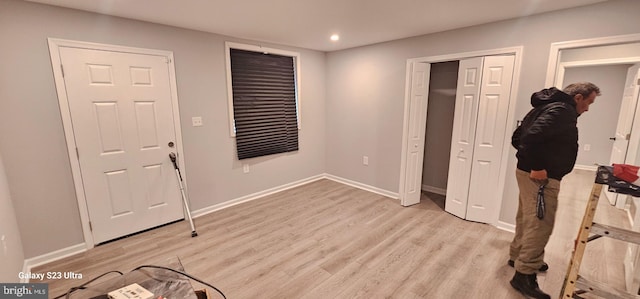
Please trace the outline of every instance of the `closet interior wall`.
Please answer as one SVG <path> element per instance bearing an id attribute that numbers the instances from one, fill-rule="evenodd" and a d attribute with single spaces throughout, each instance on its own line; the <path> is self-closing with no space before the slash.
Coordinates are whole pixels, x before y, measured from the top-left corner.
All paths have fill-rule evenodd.
<path id="1" fill-rule="evenodd" d="M 459 61 L 451 61 L 431 64 L 431 71 L 429 87 L 426 133 L 425 140 L 425 150 L 423 162 L 422 189 L 424 191 L 445 195 L 447 186 L 449 167 L 449 160 L 451 149 L 451 142 L 455 107 L 456 89 L 458 77 L 458 73 Z"/>

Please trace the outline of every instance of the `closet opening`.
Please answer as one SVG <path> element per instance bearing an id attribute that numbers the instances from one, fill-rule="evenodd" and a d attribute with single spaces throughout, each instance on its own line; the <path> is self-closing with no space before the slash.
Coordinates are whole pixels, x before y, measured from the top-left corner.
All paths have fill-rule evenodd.
<path id="1" fill-rule="evenodd" d="M 411 59 L 407 63 L 407 77 L 403 142 L 399 196 L 402 206 L 416 205 L 426 195 L 445 211 L 462 219 L 484 223 L 497 224 L 505 188 L 506 167 L 510 145 L 508 135 L 513 123 L 513 111 L 520 62 L 518 58 L 522 49 L 514 48 Z"/>
<path id="2" fill-rule="evenodd" d="M 425 146 L 421 184 L 422 200 L 428 199 L 434 202 L 441 210 L 445 210 L 445 204 L 451 147 L 455 108 L 456 91 L 458 76 L 459 60 L 431 64 L 428 99 L 427 118 L 425 133 Z"/>

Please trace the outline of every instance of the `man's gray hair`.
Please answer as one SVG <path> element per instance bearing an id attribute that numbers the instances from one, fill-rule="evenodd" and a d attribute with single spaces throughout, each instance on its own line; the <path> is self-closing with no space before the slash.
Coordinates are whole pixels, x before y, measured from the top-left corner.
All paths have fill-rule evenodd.
<path id="1" fill-rule="evenodd" d="M 588 82 L 577 82 L 579 83 L 575 83 L 571 84 L 564 88 L 563 92 L 564 92 L 572 97 L 573 97 L 578 94 L 581 94 L 584 98 L 588 97 L 591 93 L 595 92 L 597 96 L 601 95 L 600 89 L 595 84 Z"/>

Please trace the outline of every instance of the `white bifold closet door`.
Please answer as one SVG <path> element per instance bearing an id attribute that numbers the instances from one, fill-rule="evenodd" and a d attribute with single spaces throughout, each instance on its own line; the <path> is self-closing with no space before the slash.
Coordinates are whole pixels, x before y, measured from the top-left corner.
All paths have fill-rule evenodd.
<path id="1" fill-rule="evenodd" d="M 403 206 L 408 206 L 419 203 L 421 194 L 422 166 L 424 156 L 427 103 L 430 74 L 430 64 L 426 63 L 415 63 L 412 67 L 410 103 L 409 104 L 410 108 L 408 134 L 406 160 L 407 169 L 403 172 L 406 176 L 404 187 L 404 196 L 401 201 Z"/>
<path id="2" fill-rule="evenodd" d="M 491 56 L 470 58 L 460 61 L 457 88 L 451 151 L 445 208 L 447 212 L 464 219 L 480 222 L 491 223 L 499 208 L 501 193 L 498 189 L 500 167 L 502 162 L 502 152 L 506 131 L 509 100 L 513 78 L 514 56 Z"/>

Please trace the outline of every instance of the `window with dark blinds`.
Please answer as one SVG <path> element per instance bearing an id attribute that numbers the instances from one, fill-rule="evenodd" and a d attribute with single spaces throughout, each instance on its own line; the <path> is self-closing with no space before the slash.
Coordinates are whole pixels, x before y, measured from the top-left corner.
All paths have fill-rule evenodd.
<path id="1" fill-rule="evenodd" d="M 298 128 L 295 71 L 294 57 L 268 54 L 231 48 L 230 51 L 234 120 L 238 158 L 242 159 L 294 151 L 298 151 Z"/>

